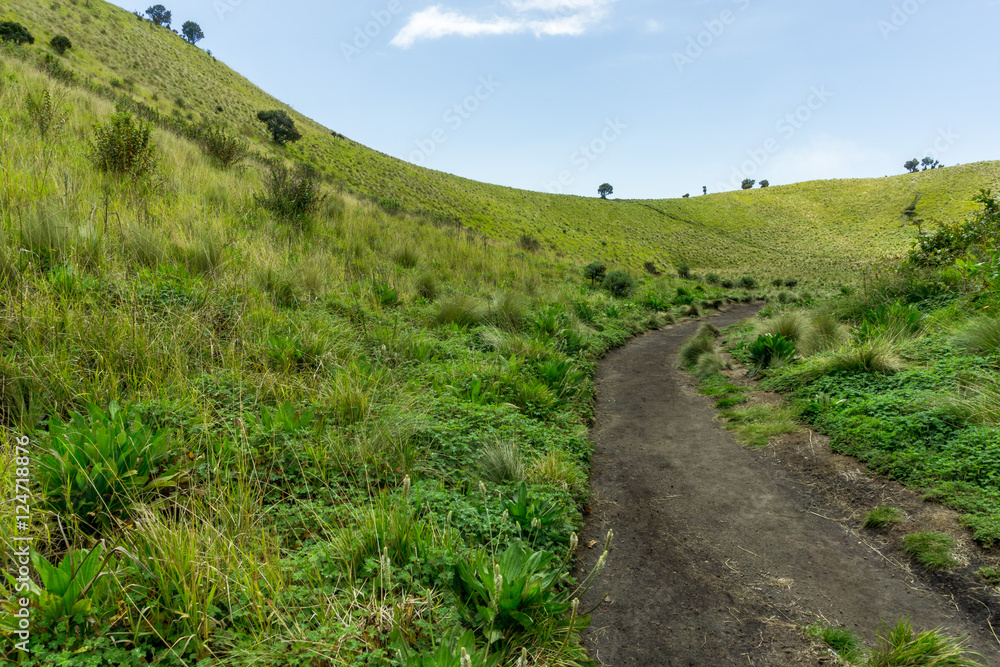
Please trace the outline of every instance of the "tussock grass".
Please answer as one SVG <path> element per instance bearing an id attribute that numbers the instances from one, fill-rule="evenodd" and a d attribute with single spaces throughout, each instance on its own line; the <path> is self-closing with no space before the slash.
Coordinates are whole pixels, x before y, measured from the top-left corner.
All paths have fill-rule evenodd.
<path id="1" fill-rule="evenodd" d="M 521 453 L 515 442 L 499 439 L 491 442 L 483 447 L 478 462 L 478 470 L 480 478 L 494 484 L 511 483 L 516 483 L 526 480 L 526 471 Z"/>
<path id="2" fill-rule="evenodd" d="M 822 641 L 843 660 L 851 664 L 859 663 L 864 659 L 865 655 L 861 638 L 848 628 L 828 626 L 821 623 L 815 623 L 806 629 L 807 634 Z"/>
<path id="3" fill-rule="evenodd" d="M 797 348 L 801 347 L 803 343 L 809 340 L 813 334 L 812 322 L 805 313 L 798 311 L 791 311 L 759 324 L 757 328 L 760 335 L 769 334 L 775 336 L 782 336 L 795 343 Z"/>
<path id="4" fill-rule="evenodd" d="M 891 628 L 884 624 L 881 631 L 877 633 L 877 643 L 866 663 L 866 667 L 907 667 L 911 666 L 932 667 L 984 667 L 973 658 L 982 657 L 964 650 L 965 638 L 954 638 L 946 636 L 939 629 L 915 633 L 909 619 L 903 619 Z"/>
<path id="5" fill-rule="evenodd" d="M 474 297 L 467 295 L 455 295 L 439 302 L 434 317 L 434 323 L 441 325 L 452 324 L 462 327 L 467 327 L 481 323 L 485 319 L 486 309 L 482 302 Z"/>
<path id="6" fill-rule="evenodd" d="M 904 552 L 922 565 L 933 570 L 947 570 L 956 567 L 959 563 L 951 553 L 956 544 L 954 539 L 943 533 L 930 531 L 915 533 L 903 537 Z"/>
<path id="7" fill-rule="evenodd" d="M 967 324 L 965 328 L 956 335 L 954 341 L 957 346 L 970 352 L 978 354 L 991 354 L 1000 350 L 1000 318 L 988 316 L 980 316 Z"/>
<path id="8" fill-rule="evenodd" d="M 803 343 L 803 351 L 813 354 L 841 347 L 849 341 L 849 330 L 847 326 L 839 322 L 833 314 L 827 311 L 818 313 L 812 318 L 812 325 L 810 334 Z"/>
<path id="9" fill-rule="evenodd" d="M 718 352 L 702 353 L 698 358 L 695 369 L 695 375 L 700 379 L 705 379 L 722 371 L 727 366 L 724 360 Z"/>
<path id="10" fill-rule="evenodd" d="M 710 335 L 700 335 L 691 339 L 682 346 L 680 350 L 680 356 L 683 364 L 689 368 L 693 367 L 697 364 L 700 357 L 704 354 L 716 353 L 716 348 L 714 338 Z"/>
<path id="11" fill-rule="evenodd" d="M 868 529 L 879 529 L 901 523 L 903 519 L 901 511 L 899 509 L 889 506 L 878 506 L 869 512 L 862 523 L 862 527 Z"/>
<path id="12" fill-rule="evenodd" d="M 722 416 L 728 420 L 725 427 L 733 432 L 738 441 L 749 447 L 759 448 L 766 447 L 774 437 L 799 431 L 800 427 L 797 421 L 798 413 L 793 407 L 785 405 L 776 406 L 760 404 L 754 404 L 742 409 L 723 412 Z"/>
<path id="13" fill-rule="evenodd" d="M 586 475 L 579 465 L 563 452 L 559 450 L 552 450 L 539 458 L 535 459 L 527 471 L 527 479 L 534 483 L 552 485 L 562 488 L 569 492 L 578 503 L 582 502 L 589 496 L 589 483 Z"/>

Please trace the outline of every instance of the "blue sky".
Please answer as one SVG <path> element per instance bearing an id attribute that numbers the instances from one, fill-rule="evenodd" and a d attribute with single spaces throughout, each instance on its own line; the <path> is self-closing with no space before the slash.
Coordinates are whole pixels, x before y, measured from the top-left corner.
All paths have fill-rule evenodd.
<path id="1" fill-rule="evenodd" d="M 691 0 L 682 2 L 642 0 L 368 0 L 349 2 L 238 0 L 160 0 L 173 12 L 174 26 L 194 19 L 207 36 L 199 45 L 273 95 L 325 125 L 379 151 L 428 167 L 477 180 L 533 190 L 595 196 L 600 183 L 610 182 L 620 198 L 660 198 L 736 189 L 745 176 L 775 185 L 825 178 L 874 177 L 902 173 L 904 160 L 931 155 L 947 165 L 1000 158 L 1000 132 L 997 128 L 1000 0 Z M 127 10 L 146 8 L 118 1 Z"/>

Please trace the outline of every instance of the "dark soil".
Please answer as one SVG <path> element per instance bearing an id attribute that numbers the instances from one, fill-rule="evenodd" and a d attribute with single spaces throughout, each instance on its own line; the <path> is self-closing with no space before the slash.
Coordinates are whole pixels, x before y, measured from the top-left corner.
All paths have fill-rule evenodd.
<path id="1" fill-rule="evenodd" d="M 939 628 L 952 635 L 969 635 L 969 647 L 983 655 L 985 664 L 1000 665 L 1000 643 L 991 627 L 1000 628 L 1000 609 L 995 592 L 961 572 L 947 578 L 916 570 L 898 551 L 898 531 L 945 529 L 961 534 L 953 514 L 888 481 L 869 477 L 855 461 L 831 454 L 826 442 L 811 432 L 788 438 L 760 452 L 742 448 L 718 422 L 712 400 L 698 394 L 693 378 L 679 368 L 678 349 L 700 324 L 692 321 L 649 334 L 608 355 L 598 374 L 598 400 L 593 440 L 591 512 L 581 536 L 580 576 L 596 564 L 608 529 L 615 533 L 606 567 L 581 603 L 585 609 L 601 603 L 584 638 L 593 658 L 603 665 L 766 666 L 835 665 L 838 659 L 803 633 L 803 628 L 815 622 L 851 628 L 871 646 L 880 624 L 910 617 L 916 630 Z M 904 509 L 908 525 L 878 534 L 858 528 L 864 512 L 884 502 Z M 743 305 L 711 320 L 719 329 L 754 315 L 758 306 Z"/>

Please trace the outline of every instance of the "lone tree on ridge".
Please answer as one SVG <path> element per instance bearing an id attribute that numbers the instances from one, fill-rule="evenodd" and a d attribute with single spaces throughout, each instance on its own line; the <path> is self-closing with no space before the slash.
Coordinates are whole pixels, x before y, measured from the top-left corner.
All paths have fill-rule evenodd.
<path id="1" fill-rule="evenodd" d="M 609 195 L 613 194 L 613 186 L 608 183 L 601 184 L 598 189 L 598 192 L 601 198 L 606 200 Z"/>

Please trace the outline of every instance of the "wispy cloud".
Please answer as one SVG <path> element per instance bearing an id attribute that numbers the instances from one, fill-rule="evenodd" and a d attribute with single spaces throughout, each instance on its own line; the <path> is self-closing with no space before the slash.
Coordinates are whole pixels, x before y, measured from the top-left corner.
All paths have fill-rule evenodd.
<path id="1" fill-rule="evenodd" d="M 508 9 L 506 15 L 495 13 L 489 16 L 475 16 L 447 9 L 440 5 L 434 5 L 411 15 L 407 23 L 390 43 L 406 50 L 419 41 L 437 39 L 451 35 L 467 37 L 532 33 L 538 36 L 576 36 L 584 34 L 590 27 L 607 16 L 611 6 L 616 0 L 505 0 L 504 4 Z"/>

